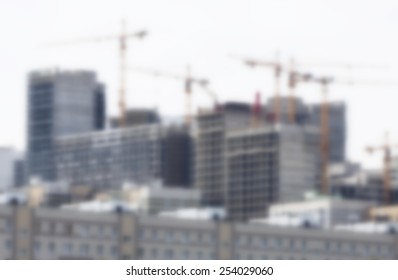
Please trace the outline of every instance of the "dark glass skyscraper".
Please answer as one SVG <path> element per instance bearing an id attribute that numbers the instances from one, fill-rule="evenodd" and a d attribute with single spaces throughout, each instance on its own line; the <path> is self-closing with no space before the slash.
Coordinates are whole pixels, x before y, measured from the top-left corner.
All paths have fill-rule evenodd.
<path id="1" fill-rule="evenodd" d="M 56 179 L 53 150 L 54 146 L 54 141 L 57 137 L 91 131 L 103 128 L 105 119 L 105 94 L 103 88 L 97 81 L 96 74 L 90 71 L 75 71 L 71 72 L 59 71 L 36 71 L 29 74 L 28 95 L 28 143 L 27 147 L 28 151 L 28 173 L 29 177 L 35 176 L 47 181 L 51 181 Z"/>

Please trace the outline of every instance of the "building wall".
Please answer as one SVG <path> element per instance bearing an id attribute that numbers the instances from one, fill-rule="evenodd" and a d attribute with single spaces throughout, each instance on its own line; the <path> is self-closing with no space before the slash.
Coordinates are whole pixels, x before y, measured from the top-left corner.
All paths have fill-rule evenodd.
<path id="1" fill-rule="evenodd" d="M 29 77 L 28 94 L 28 163 L 28 171 L 29 177 L 36 176 L 48 181 L 52 181 L 56 179 L 56 175 L 54 165 L 54 142 L 57 137 L 73 134 L 86 132 L 95 130 L 97 121 L 96 118 L 101 118 L 96 109 L 98 104 L 95 97 L 98 92 L 98 86 L 95 73 L 86 71 L 68 72 L 60 72 L 56 71 L 40 72 L 32 72 Z"/>
<path id="2" fill-rule="evenodd" d="M 164 127 L 163 131 L 161 147 L 162 159 L 162 180 L 164 185 L 169 186 L 179 186 L 188 188 L 192 185 L 193 169 L 193 141 L 190 134 L 189 127 L 176 125 L 174 126 Z"/>
<path id="3" fill-rule="evenodd" d="M 346 107 L 344 102 L 333 102 L 329 104 L 329 127 L 330 135 L 329 139 L 330 147 L 330 162 L 336 163 L 339 162 L 344 162 L 345 158 L 347 133 L 346 112 Z M 305 103 L 300 98 L 294 98 L 295 108 L 294 123 L 301 125 L 310 124 L 319 127 L 321 122 L 321 105 L 319 104 L 310 105 Z M 283 123 L 291 123 L 289 116 L 291 101 L 289 97 L 280 97 L 280 121 Z M 272 122 L 275 108 L 275 98 L 270 98 L 264 106 L 264 116 L 267 121 Z"/>
<path id="4" fill-rule="evenodd" d="M 346 117 L 346 108 L 345 103 L 339 102 L 334 103 L 329 103 L 329 132 L 330 158 L 330 162 L 342 162 L 345 160 L 346 148 L 347 130 Z M 319 126 L 321 119 L 321 105 L 317 104 L 312 106 L 311 113 L 311 123 Z"/>
<path id="5" fill-rule="evenodd" d="M 251 109 L 249 104 L 243 103 L 225 103 L 219 110 L 202 114 L 196 119 L 195 144 L 194 165 L 195 171 L 194 175 L 195 187 L 201 190 L 203 198 L 203 204 L 210 206 L 219 206 L 224 204 L 226 188 L 225 181 L 226 172 L 225 150 L 226 140 L 225 136 L 227 132 L 242 128 L 249 127 L 251 120 Z"/>
<path id="6" fill-rule="evenodd" d="M 47 209 L 32 209 L 21 206 L 2 206 L 0 208 L 0 258 L 25 258 L 25 248 L 31 255 L 27 258 L 38 259 L 120 259 L 124 258 L 135 259 L 397 259 L 397 237 L 387 234 L 367 234 L 339 231 L 329 231 L 313 229 L 277 227 L 246 223 L 231 223 L 223 221 L 207 221 L 187 220 L 146 216 L 138 216 L 131 213 L 92 213 Z M 27 229 L 27 234 L 16 233 L 18 229 L 23 232 Z"/>
<path id="7" fill-rule="evenodd" d="M 74 136 L 63 137 L 56 139 L 56 165 L 55 163 L 58 180 L 66 182 L 72 185 L 83 185 L 100 188 L 120 187 L 124 182 L 129 182 L 147 183 L 161 178 L 161 160 L 160 156 L 161 142 L 161 126 L 156 125 L 145 125 L 120 129 L 115 129 L 82 134 Z"/>
<path id="8" fill-rule="evenodd" d="M 319 134 L 316 128 L 293 125 L 265 125 L 265 126 L 232 131 L 227 133 L 227 148 L 225 155 L 227 164 L 225 175 L 228 214 L 231 219 L 238 220 L 245 220 L 258 217 L 265 217 L 270 203 L 278 201 L 294 201 L 301 200 L 306 191 L 315 190 L 318 184 L 318 170 L 319 152 L 318 148 Z"/>
<path id="9" fill-rule="evenodd" d="M 8 148 L 0 147 L 0 191 L 12 188 L 14 185 L 14 164 L 17 157 L 16 153 L 12 148 Z"/>

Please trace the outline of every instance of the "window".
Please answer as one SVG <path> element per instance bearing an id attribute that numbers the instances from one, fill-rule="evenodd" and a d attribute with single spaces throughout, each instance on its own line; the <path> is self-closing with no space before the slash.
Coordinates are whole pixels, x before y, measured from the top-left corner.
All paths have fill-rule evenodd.
<path id="1" fill-rule="evenodd" d="M 116 258 L 118 255 L 118 251 L 116 246 L 112 246 L 111 249 L 111 253 L 112 257 Z"/>
<path id="2" fill-rule="evenodd" d="M 65 255 L 69 255 L 72 254 L 72 247 L 71 243 L 65 243 L 63 247 L 63 252 Z"/>
<path id="3" fill-rule="evenodd" d="M 166 249 L 164 253 L 165 260 L 166 259 L 173 259 L 174 255 L 174 253 L 172 249 Z"/>
<path id="4" fill-rule="evenodd" d="M 103 249 L 103 245 L 98 245 L 96 251 L 98 256 L 102 256 L 104 251 Z"/>
<path id="5" fill-rule="evenodd" d="M 188 250 L 184 250 L 181 254 L 181 259 L 184 260 L 191 258 L 190 257 L 190 252 Z"/>
<path id="6" fill-rule="evenodd" d="M 80 245 L 80 254 L 83 256 L 87 256 L 89 253 L 89 245 L 87 244 L 84 244 Z"/>
<path id="7" fill-rule="evenodd" d="M 262 248 L 266 248 L 267 246 L 267 239 L 266 238 L 262 238 L 261 241 L 261 246 Z"/>
<path id="8" fill-rule="evenodd" d="M 198 251 L 197 254 L 197 259 L 203 259 L 203 252 L 202 251 Z"/>
<path id="9" fill-rule="evenodd" d="M 12 243 L 11 240 L 7 240 L 4 242 L 4 246 L 6 250 L 7 251 L 9 251 L 7 252 L 11 251 L 12 247 Z"/>
<path id="10" fill-rule="evenodd" d="M 154 247 L 151 251 L 151 258 L 154 259 L 158 257 L 158 250 L 155 248 Z"/>
<path id="11" fill-rule="evenodd" d="M 40 254 L 41 249 L 41 245 L 40 242 L 35 242 L 34 245 L 34 254 L 36 255 Z"/>
<path id="12" fill-rule="evenodd" d="M 171 231 L 166 231 L 165 234 L 165 241 L 168 242 L 172 242 L 173 240 L 173 232 Z"/>
<path id="13" fill-rule="evenodd" d="M 56 247 L 54 243 L 55 242 L 50 242 L 48 245 L 48 250 L 51 255 L 53 255 L 55 252 L 55 247 Z"/>

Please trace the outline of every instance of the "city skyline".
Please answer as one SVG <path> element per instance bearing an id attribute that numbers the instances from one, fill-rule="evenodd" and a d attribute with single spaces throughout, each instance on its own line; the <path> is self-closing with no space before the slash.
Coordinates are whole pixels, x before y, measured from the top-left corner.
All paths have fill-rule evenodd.
<path id="1" fill-rule="evenodd" d="M 262 91 L 262 101 L 273 96 L 272 72 L 266 69 L 250 70 L 239 61 L 230 58 L 232 54 L 272 59 L 276 48 L 280 50 L 282 57 L 286 63 L 293 54 L 298 61 L 318 61 L 342 63 L 377 63 L 388 64 L 389 69 L 344 71 L 316 69 L 316 73 L 326 72 L 347 78 L 362 80 L 367 76 L 374 80 L 391 80 L 396 78 L 393 72 L 398 58 L 396 51 L 397 44 L 392 35 L 397 24 L 394 16 L 397 12 L 397 6 L 390 1 L 343 2 L 289 1 L 253 1 L 217 2 L 211 1 L 191 2 L 174 1 L 166 3 L 151 1 L 144 3 L 125 1 L 80 2 L 76 1 L 4 1 L 4 9 L 0 13 L 0 30 L 2 34 L 0 52 L 0 70 L 5 78 L 1 84 L 5 93 L 0 98 L 0 103 L 10 105 L 3 106 L 0 115 L 0 128 L 8 133 L 0 138 L 0 146 L 14 146 L 20 149 L 25 148 L 26 106 L 27 73 L 33 70 L 56 66 L 62 69 L 86 69 L 96 71 L 107 86 L 109 110 L 112 115 L 117 114 L 118 66 L 117 46 L 115 42 L 51 48 L 44 47 L 48 43 L 65 41 L 72 39 L 119 33 L 121 18 L 126 18 L 130 31 L 147 29 L 150 35 L 141 42 L 129 42 L 129 64 L 133 67 L 147 67 L 183 75 L 187 62 L 192 65 L 193 73 L 210 79 L 214 88 L 222 101 L 233 100 L 253 102 L 256 91 Z M 392 140 L 398 140 L 398 130 L 395 126 L 395 87 L 341 87 L 336 85 L 331 87 L 331 100 L 346 100 L 348 109 L 348 157 L 377 167 L 381 166 L 380 156 L 369 157 L 364 150 L 365 146 L 381 144 L 385 131 L 389 129 Z M 157 107 L 163 115 L 183 115 L 185 100 L 183 93 L 183 85 L 177 82 L 147 77 L 138 73 L 130 73 L 128 85 L 128 107 Z M 311 102 L 318 102 L 320 98 L 318 85 L 313 85 L 299 87 L 300 96 Z M 210 106 L 212 101 L 198 89 L 194 90 L 195 105 Z M 283 95 L 288 94 L 284 84 Z"/>

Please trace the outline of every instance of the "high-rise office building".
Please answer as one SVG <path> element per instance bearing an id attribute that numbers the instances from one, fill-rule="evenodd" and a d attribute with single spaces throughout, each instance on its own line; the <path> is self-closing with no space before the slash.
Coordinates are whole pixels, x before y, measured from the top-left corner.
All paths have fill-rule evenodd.
<path id="1" fill-rule="evenodd" d="M 88 71 L 73 71 L 69 72 L 57 71 L 36 71 L 29 74 L 28 97 L 28 173 L 29 177 L 35 176 L 47 181 L 51 181 L 56 179 L 54 164 L 54 156 L 53 152 L 55 138 L 62 136 L 87 132 L 102 128 L 105 118 L 105 94 L 103 86 L 97 82 L 96 73 Z"/>

